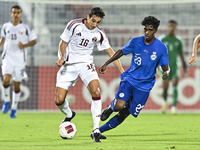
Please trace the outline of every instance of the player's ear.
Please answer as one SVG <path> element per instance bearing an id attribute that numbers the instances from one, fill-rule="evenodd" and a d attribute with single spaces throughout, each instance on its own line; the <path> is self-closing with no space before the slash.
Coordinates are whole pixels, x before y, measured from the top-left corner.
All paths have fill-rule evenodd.
<path id="1" fill-rule="evenodd" d="M 156 33 L 158 29 L 154 29 L 154 33 Z"/>

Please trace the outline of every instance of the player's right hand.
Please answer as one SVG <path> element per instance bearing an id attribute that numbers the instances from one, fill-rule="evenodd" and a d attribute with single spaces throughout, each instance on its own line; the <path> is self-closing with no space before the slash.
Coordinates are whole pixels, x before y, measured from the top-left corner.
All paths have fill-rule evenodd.
<path id="1" fill-rule="evenodd" d="M 170 73 L 164 72 L 163 71 L 162 79 L 165 80 L 168 78 L 169 74 Z"/>
<path id="2" fill-rule="evenodd" d="M 192 64 L 196 61 L 196 56 L 193 55 L 189 60 L 189 64 L 193 65 Z"/>
<path id="3" fill-rule="evenodd" d="M 99 68 L 99 73 L 104 74 L 107 66 L 105 64 L 103 65 Z"/>
<path id="4" fill-rule="evenodd" d="M 64 62 L 64 58 L 62 56 L 62 58 L 56 61 L 57 66 L 61 67 L 62 66 Z"/>

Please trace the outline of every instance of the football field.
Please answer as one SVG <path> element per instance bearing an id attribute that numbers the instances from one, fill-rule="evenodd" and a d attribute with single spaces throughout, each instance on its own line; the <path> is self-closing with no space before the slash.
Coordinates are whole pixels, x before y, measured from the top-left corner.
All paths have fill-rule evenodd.
<path id="1" fill-rule="evenodd" d="M 22 112 L 17 114 L 17 119 L 9 119 L 9 114 L 0 114 L 0 149 L 3 150 L 62 150 L 106 150 L 110 149 L 115 150 L 127 150 L 131 149 L 140 150 L 164 150 L 168 149 L 189 150 L 200 150 L 200 114 L 180 114 L 176 115 L 166 114 L 140 114 L 138 118 L 136 119 L 130 116 L 118 127 L 110 131 L 104 133 L 108 138 L 101 143 L 94 143 L 89 136 L 92 129 L 92 116 L 88 113 L 77 113 L 76 117 L 72 121 L 77 127 L 78 132 L 75 138 L 71 140 L 65 140 L 61 139 L 58 133 L 58 127 L 64 116 L 62 113 L 26 113 Z"/>

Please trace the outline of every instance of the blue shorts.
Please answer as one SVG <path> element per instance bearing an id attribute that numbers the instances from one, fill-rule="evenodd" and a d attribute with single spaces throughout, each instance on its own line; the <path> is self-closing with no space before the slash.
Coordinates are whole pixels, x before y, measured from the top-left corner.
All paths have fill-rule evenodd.
<path id="1" fill-rule="evenodd" d="M 139 90 L 129 83 L 130 82 L 125 81 L 121 81 L 118 89 L 116 93 L 115 98 L 116 99 L 124 100 L 126 102 L 126 106 L 128 107 L 130 113 L 135 117 L 137 117 L 140 112 L 144 106 L 148 98 L 149 94 L 149 92 L 147 92 Z"/>

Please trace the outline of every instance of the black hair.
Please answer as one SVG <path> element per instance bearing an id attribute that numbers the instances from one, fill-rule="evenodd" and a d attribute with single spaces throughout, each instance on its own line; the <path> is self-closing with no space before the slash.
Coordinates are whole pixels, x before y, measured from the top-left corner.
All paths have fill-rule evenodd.
<path id="1" fill-rule="evenodd" d="M 152 25 L 153 27 L 153 28 L 157 29 L 160 24 L 160 20 L 159 20 L 153 16 L 147 16 L 149 17 L 145 17 L 143 21 L 141 23 L 143 26 L 148 25 Z"/>
<path id="2" fill-rule="evenodd" d="M 178 22 L 176 20 L 172 20 L 172 19 L 168 21 L 168 25 L 170 23 L 176 24 L 174 25 L 178 25 Z"/>
<path id="3" fill-rule="evenodd" d="M 89 14 L 90 17 L 92 17 L 92 15 L 96 15 L 98 17 L 103 18 L 105 15 L 104 11 L 102 11 L 104 10 L 99 7 L 95 7 L 93 8 L 92 8 Z"/>
<path id="4" fill-rule="evenodd" d="M 16 5 L 15 5 L 13 6 L 12 6 L 11 11 L 12 13 L 12 9 L 16 8 L 14 9 L 20 9 L 22 13 L 22 10 L 20 6 Z"/>

